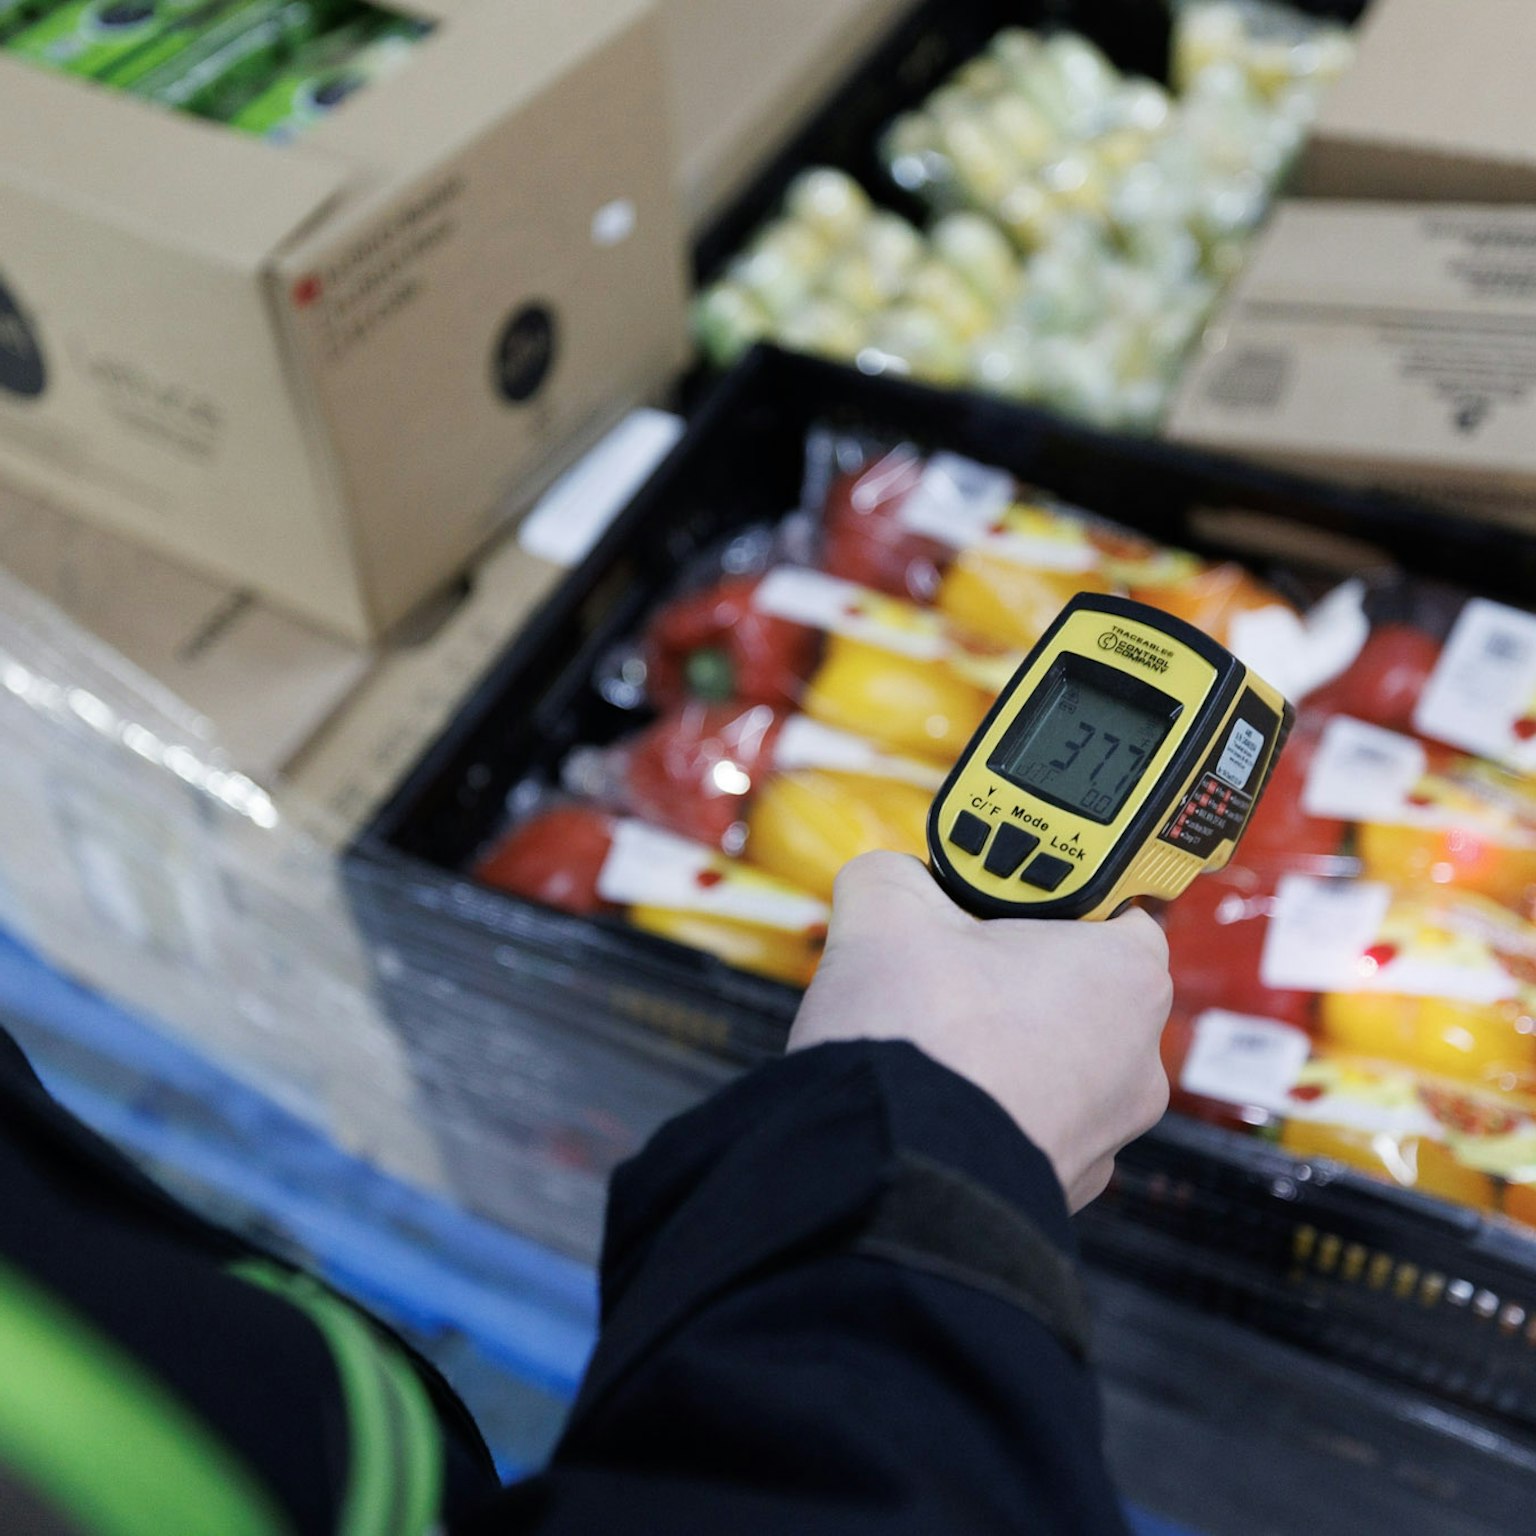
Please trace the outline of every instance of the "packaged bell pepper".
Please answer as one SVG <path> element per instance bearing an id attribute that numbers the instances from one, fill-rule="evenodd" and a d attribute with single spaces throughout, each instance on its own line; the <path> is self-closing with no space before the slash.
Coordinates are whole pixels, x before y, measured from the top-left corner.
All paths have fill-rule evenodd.
<path id="1" fill-rule="evenodd" d="M 1427 1071 L 1503 1088 L 1528 1088 L 1536 1083 L 1536 927 L 1500 905 L 1480 896 L 1428 886 L 1402 892 L 1380 882 L 1291 875 L 1281 878 L 1268 917 L 1259 975 L 1267 987 L 1317 993 L 1317 1027 L 1323 1040 L 1349 1053 L 1402 1062 Z"/>
<path id="2" fill-rule="evenodd" d="M 1536 911 L 1536 779 L 1512 773 L 1498 764 L 1344 715 L 1334 715 L 1323 724 L 1299 791 L 1301 808 L 1312 819 L 1353 825 L 1353 852 L 1366 876 L 1403 889 L 1445 887 L 1487 897 L 1528 915 Z"/>
<path id="3" fill-rule="evenodd" d="M 946 452 L 924 459 L 907 446 L 874 453 L 865 466 L 842 473 L 828 488 L 824 513 L 826 571 L 939 609 L 957 630 L 984 644 L 1027 650 L 1078 591 L 1121 593 L 1162 608 L 1232 646 L 1234 625 L 1241 615 L 1272 607 L 1293 613 L 1291 605 L 1235 564 L 1212 565 L 1187 552 L 1171 549 L 1023 486 L 1007 473 Z"/>
<path id="4" fill-rule="evenodd" d="M 1487 1090 L 1398 1063 L 1316 1044 L 1303 1032 L 1278 1020 L 1210 1009 L 1171 1028 L 1164 1044 L 1175 1106 L 1200 1116 L 1258 1127 L 1300 1158 L 1327 1157 L 1404 1188 L 1528 1222 L 1536 1206 L 1536 1100 L 1524 1094 Z"/>
<path id="5" fill-rule="evenodd" d="M 826 904 L 794 885 L 750 869 L 719 851 L 633 819 L 612 816 L 589 807 L 571 805 L 548 808 L 515 825 L 474 867 L 475 877 L 519 896 L 581 916 L 612 915 L 645 932 L 716 955 L 733 966 L 797 986 L 807 985 L 820 958 L 829 914 Z"/>
<path id="6" fill-rule="evenodd" d="M 1389 606 L 1331 681 L 1303 695 L 1292 740 L 1237 856 L 1248 867 L 1329 873 L 1328 862 L 1347 861 L 1357 873 L 1402 888 L 1445 887 L 1487 897 L 1529 917 L 1536 913 L 1536 736 L 1536 618 L 1521 610 L 1403 581 L 1374 595 L 1367 606 Z"/>
<path id="7" fill-rule="evenodd" d="M 878 848 L 923 856 L 927 810 L 946 772 L 939 764 L 893 753 L 801 714 L 786 714 L 767 705 L 711 705 L 695 702 L 680 706 L 640 732 L 606 748 L 582 749 L 567 760 L 563 781 L 570 792 L 736 855 L 829 901 L 837 872 L 851 859 Z"/>
<path id="8" fill-rule="evenodd" d="M 902 751 L 950 763 L 965 745 L 1020 658 L 964 645 L 939 615 L 812 569 L 779 565 L 760 577 L 729 577 L 704 591 L 672 600 L 655 615 L 644 641 L 648 693 L 664 709 L 689 697 L 797 707 L 815 719 Z"/>

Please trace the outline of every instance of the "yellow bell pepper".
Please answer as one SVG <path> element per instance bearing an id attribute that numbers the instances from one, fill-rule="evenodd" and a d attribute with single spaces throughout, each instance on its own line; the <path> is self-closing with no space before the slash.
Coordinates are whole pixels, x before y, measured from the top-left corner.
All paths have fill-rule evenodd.
<path id="1" fill-rule="evenodd" d="M 741 969 L 801 987 L 808 984 L 820 959 L 826 934 L 819 930 L 796 933 L 777 928 L 683 910 L 636 905 L 628 909 L 627 918 L 634 927 L 680 944 L 707 952 Z"/>
<path id="2" fill-rule="evenodd" d="M 846 863 L 865 852 L 882 849 L 922 856 L 925 850 L 925 822 L 932 794 L 916 785 L 878 776 L 808 769 L 775 775 L 761 789 L 750 810 L 744 856 L 754 865 L 829 901 L 836 875 Z"/>
<path id="3" fill-rule="evenodd" d="M 1293 605 L 1235 564 L 1226 563 L 1209 566 L 1170 582 L 1130 583 L 1130 596 L 1186 621 L 1224 644 L 1230 643 L 1232 622 L 1241 614 L 1268 607 L 1292 609 Z"/>
<path id="4" fill-rule="evenodd" d="M 800 704 L 805 713 L 826 723 L 948 765 L 960 754 L 993 701 L 990 695 L 963 679 L 943 661 L 915 659 L 831 633 L 821 662 Z"/>
<path id="5" fill-rule="evenodd" d="M 1532 1023 L 1516 1001 L 1481 1005 L 1443 999 L 1383 993 L 1327 993 L 1320 998 L 1319 1016 L 1323 1038 L 1337 1049 L 1362 1056 L 1401 1062 L 1419 1069 L 1469 1081 L 1528 1089 L 1536 1078 L 1536 1041 L 1529 1032 Z"/>
<path id="6" fill-rule="evenodd" d="M 1480 827 L 1469 818 L 1464 826 L 1436 827 L 1366 823 L 1356 829 L 1357 850 L 1366 877 L 1406 889 L 1425 886 L 1445 886 L 1476 893 L 1528 915 L 1536 911 L 1536 849 L 1520 843 L 1514 831 L 1501 838 L 1497 829 L 1488 826 L 1486 814 Z"/>
<path id="7" fill-rule="evenodd" d="M 942 579 L 936 603 L 955 628 L 983 642 L 1021 650 L 1032 646 L 1073 596 L 1080 592 L 1106 593 L 1114 588 L 1097 572 L 1061 572 L 1030 567 L 980 548 L 963 551 Z"/>
<path id="8" fill-rule="evenodd" d="M 1290 1118 L 1281 1131 L 1280 1144 L 1299 1157 L 1329 1157 L 1397 1185 L 1482 1210 L 1493 1210 L 1497 1202 L 1496 1185 L 1490 1177 L 1461 1163 L 1452 1148 L 1430 1137 L 1368 1132 L 1344 1126 Z"/>

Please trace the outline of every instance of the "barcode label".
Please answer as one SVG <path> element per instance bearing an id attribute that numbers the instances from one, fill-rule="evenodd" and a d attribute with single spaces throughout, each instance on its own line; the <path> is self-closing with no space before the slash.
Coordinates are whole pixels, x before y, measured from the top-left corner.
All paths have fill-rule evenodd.
<path id="1" fill-rule="evenodd" d="M 1415 711 L 1415 728 L 1424 734 L 1503 763 L 1522 773 L 1536 772 L 1536 616 L 1480 598 L 1468 601 L 1422 694 Z"/>
<path id="2" fill-rule="evenodd" d="M 1415 739 L 1342 715 L 1329 721 L 1310 766 L 1300 802 L 1307 815 L 1330 819 L 1395 824 L 1414 819 L 1408 815 L 1408 799 L 1428 768 L 1425 750 Z"/>
<path id="3" fill-rule="evenodd" d="M 1247 346 L 1240 349 L 1228 360 L 1214 371 L 1207 386 L 1207 397 L 1213 404 L 1240 409 L 1273 410 L 1279 406 L 1287 392 L 1292 371 L 1291 359 L 1282 349 Z"/>
<path id="4" fill-rule="evenodd" d="M 1188 1093 L 1229 1103 L 1285 1113 L 1289 1095 L 1309 1057 L 1312 1042 L 1304 1031 L 1271 1019 L 1209 1009 L 1195 1020 L 1194 1036 L 1180 1076 L 1180 1086 Z"/>

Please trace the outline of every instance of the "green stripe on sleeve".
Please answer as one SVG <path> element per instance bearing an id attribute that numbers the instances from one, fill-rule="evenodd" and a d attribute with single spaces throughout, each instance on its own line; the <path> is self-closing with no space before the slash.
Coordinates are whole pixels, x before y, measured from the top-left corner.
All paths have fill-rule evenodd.
<path id="1" fill-rule="evenodd" d="M 291 1529 L 271 1496 L 238 1456 L 145 1368 L 85 1320 L 16 1271 L 0 1263 L 0 1464 L 76 1526 L 94 1536 L 290 1536 Z"/>
<path id="2" fill-rule="evenodd" d="M 284 1298 L 309 1316 L 327 1340 L 341 1380 L 350 1426 L 350 1477 L 337 1528 L 338 1536 L 425 1536 L 437 1528 L 442 1494 L 443 1450 L 440 1425 L 426 1388 L 400 1351 L 370 1325 L 362 1313 L 311 1278 L 259 1260 L 236 1265 L 231 1272 Z"/>

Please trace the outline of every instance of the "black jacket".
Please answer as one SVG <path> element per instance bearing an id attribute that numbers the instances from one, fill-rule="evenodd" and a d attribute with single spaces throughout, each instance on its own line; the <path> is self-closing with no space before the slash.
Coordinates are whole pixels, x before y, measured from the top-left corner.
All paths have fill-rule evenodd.
<path id="1" fill-rule="evenodd" d="M 415 1363 L 444 1427 L 444 1518 L 455 1533 L 663 1533 L 932 1536 L 964 1532 L 1125 1532 L 1101 1453 L 1099 1415 L 1068 1217 L 1051 1167 L 989 1097 L 905 1044 L 859 1043 L 822 1047 L 762 1068 L 664 1130 L 614 1178 L 604 1259 L 602 1335 L 568 1428 L 546 1473 L 495 1493 L 478 1440 L 436 1376 Z M 230 1274 L 241 1245 L 182 1213 L 52 1105 L 0 1039 L 0 1260 L 33 1275 L 148 1366 L 263 1477 L 299 1533 L 334 1531 L 347 1486 L 350 1402 L 312 1318 Z M 380 1351 L 404 1351 L 385 1330 L 373 1330 Z"/>

